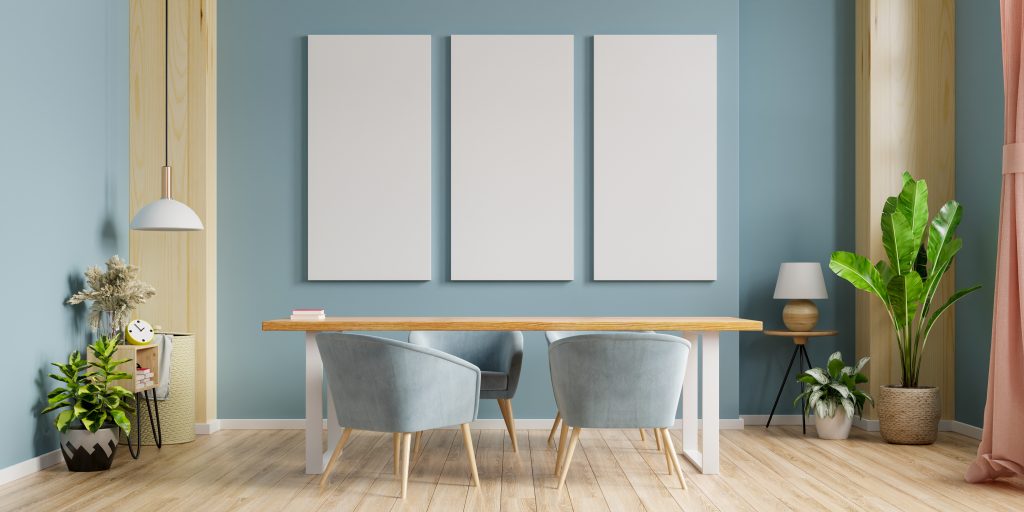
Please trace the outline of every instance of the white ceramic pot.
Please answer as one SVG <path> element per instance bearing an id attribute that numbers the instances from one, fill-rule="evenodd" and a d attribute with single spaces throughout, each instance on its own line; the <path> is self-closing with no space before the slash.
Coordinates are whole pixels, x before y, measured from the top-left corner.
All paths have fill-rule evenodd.
<path id="1" fill-rule="evenodd" d="M 852 417 L 847 415 L 844 408 L 839 406 L 832 417 L 815 417 L 815 425 L 819 439 L 840 440 L 847 439 L 852 425 Z"/>

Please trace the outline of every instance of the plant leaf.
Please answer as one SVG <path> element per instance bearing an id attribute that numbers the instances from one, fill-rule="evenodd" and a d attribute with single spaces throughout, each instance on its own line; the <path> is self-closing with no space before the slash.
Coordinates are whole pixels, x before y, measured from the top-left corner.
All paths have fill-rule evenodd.
<path id="1" fill-rule="evenodd" d="M 829 268 L 837 275 L 846 280 L 859 289 L 873 293 L 885 302 L 888 302 L 886 288 L 878 269 L 873 266 L 867 258 L 856 254 L 844 251 L 838 251 L 831 254 Z"/>
<path id="2" fill-rule="evenodd" d="M 897 329 L 903 328 L 912 321 L 919 305 L 923 287 L 921 279 L 918 274 L 912 272 L 895 276 L 888 282 L 887 291 L 892 309 L 894 321 Z"/>
<path id="3" fill-rule="evenodd" d="M 919 244 L 915 242 L 912 229 L 909 221 L 903 213 L 898 211 L 887 213 L 883 213 L 881 217 L 882 243 L 893 271 L 899 274 L 904 274 L 910 271 L 917 253 Z"/>
<path id="4" fill-rule="evenodd" d="M 941 207 L 930 225 L 927 243 L 927 259 L 930 265 L 924 298 L 926 302 L 930 302 L 943 275 L 962 245 L 962 241 L 955 241 L 955 232 L 962 218 L 962 209 L 958 201 L 952 200 Z"/>
<path id="5" fill-rule="evenodd" d="M 897 199 L 897 209 L 908 222 L 911 233 L 911 241 L 916 248 L 920 248 L 923 234 L 928 221 L 928 191 L 926 182 L 922 180 L 915 180 L 908 172 L 903 172 L 904 185 Z M 915 250 L 915 257 L 918 252 Z"/>
<path id="6" fill-rule="evenodd" d="M 61 432 L 66 432 L 68 426 L 74 417 L 74 414 L 72 410 L 65 410 L 59 414 L 55 420 L 55 425 L 57 429 Z"/>
<path id="7" fill-rule="evenodd" d="M 842 360 L 838 358 L 831 358 L 828 362 L 828 371 L 832 379 L 839 379 L 841 372 L 843 368 L 844 364 Z M 838 351 L 836 354 L 832 354 L 834 355 L 838 354 Z"/>
<path id="8" fill-rule="evenodd" d="M 125 432 L 125 436 L 131 433 L 131 423 L 128 417 L 123 411 L 119 410 L 111 410 L 111 416 L 116 424 Z"/>
<path id="9" fill-rule="evenodd" d="M 804 373 L 810 376 L 822 384 L 828 384 L 830 380 L 829 376 L 820 368 L 814 368 L 809 370 Z"/>
<path id="10" fill-rule="evenodd" d="M 926 340 L 934 323 L 945 311 L 961 298 L 981 288 L 981 285 L 976 285 L 969 288 L 959 290 L 949 297 L 946 302 L 932 312 L 925 326 L 922 340 Z"/>

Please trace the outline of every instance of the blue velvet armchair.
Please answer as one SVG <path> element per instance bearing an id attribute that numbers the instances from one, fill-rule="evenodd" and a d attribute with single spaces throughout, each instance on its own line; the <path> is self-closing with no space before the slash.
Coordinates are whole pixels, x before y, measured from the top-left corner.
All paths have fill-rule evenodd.
<path id="1" fill-rule="evenodd" d="M 409 336 L 409 342 L 414 345 L 429 347 L 447 353 L 476 365 L 480 369 L 481 381 L 478 389 L 480 399 L 496 399 L 502 414 L 511 439 L 513 450 L 518 452 L 518 447 L 511 401 L 516 392 L 521 372 L 523 353 L 523 334 L 517 331 L 412 331 Z"/>

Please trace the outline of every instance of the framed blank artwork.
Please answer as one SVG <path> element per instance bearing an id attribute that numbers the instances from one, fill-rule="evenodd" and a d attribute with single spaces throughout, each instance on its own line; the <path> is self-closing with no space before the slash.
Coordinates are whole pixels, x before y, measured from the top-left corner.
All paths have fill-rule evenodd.
<path id="1" fill-rule="evenodd" d="M 594 280 L 662 281 L 673 280 L 715 280 L 717 267 L 717 41 L 714 35 L 599 35 L 594 38 Z"/>
<path id="2" fill-rule="evenodd" d="M 312 280 L 431 280 L 431 42 L 429 35 L 310 35 L 308 41 L 308 279 Z"/>
<path id="3" fill-rule="evenodd" d="M 451 279 L 456 280 L 573 280 L 573 178 L 574 154 L 573 99 L 573 35 L 454 35 L 451 39 Z"/>

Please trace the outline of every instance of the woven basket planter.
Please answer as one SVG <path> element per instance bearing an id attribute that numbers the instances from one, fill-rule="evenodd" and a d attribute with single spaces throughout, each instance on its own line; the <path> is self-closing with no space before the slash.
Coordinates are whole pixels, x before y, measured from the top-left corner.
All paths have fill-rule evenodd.
<path id="1" fill-rule="evenodd" d="M 887 442 L 894 444 L 917 445 L 933 444 L 937 438 L 940 410 L 939 389 L 934 387 L 906 388 L 894 386 L 880 386 L 877 407 L 881 437 Z"/>

